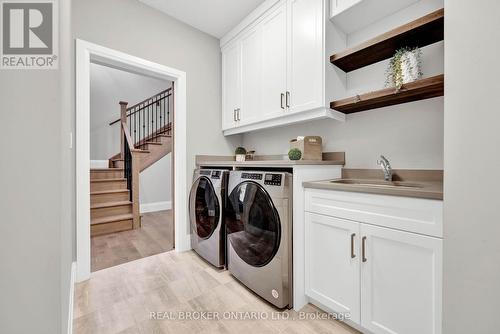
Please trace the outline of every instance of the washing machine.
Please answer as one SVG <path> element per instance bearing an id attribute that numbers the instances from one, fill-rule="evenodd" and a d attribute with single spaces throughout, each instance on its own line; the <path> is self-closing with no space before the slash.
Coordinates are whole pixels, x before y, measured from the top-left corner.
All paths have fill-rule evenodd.
<path id="1" fill-rule="evenodd" d="M 224 170 L 204 169 L 198 169 L 194 171 L 193 184 L 190 192 L 189 203 L 189 209 L 191 232 L 191 245 L 194 251 L 207 261 L 213 265 L 220 268 L 225 266 L 225 232 L 223 216 L 223 211 L 225 200 L 228 171 Z"/>
<path id="2" fill-rule="evenodd" d="M 225 221 L 227 237 L 227 268 L 233 276 L 263 298 L 278 308 L 293 308 L 292 249 L 292 174 L 283 172 L 239 171 L 231 171 L 229 175 L 228 188 L 228 195 L 225 212 Z"/>

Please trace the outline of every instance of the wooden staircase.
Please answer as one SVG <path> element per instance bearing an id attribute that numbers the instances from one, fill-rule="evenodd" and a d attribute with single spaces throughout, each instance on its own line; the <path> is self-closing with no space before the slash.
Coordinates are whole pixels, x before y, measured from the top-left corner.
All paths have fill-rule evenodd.
<path id="1" fill-rule="evenodd" d="M 90 169 L 91 227 L 91 236 L 95 236 L 140 228 L 139 195 L 139 173 L 152 165 L 163 157 L 172 152 L 173 144 L 173 126 L 170 116 L 172 105 L 169 98 L 173 96 L 173 87 L 127 109 L 127 102 L 120 102 L 120 110 L 121 118 L 109 125 L 120 123 L 120 135 L 122 139 L 121 152 L 115 155 L 109 159 L 109 168 Z"/>

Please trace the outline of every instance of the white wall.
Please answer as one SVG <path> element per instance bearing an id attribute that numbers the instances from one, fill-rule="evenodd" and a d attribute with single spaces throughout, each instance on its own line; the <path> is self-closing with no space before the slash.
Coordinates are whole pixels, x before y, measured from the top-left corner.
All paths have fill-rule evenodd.
<path id="1" fill-rule="evenodd" d="M 171 178 L 172 174 L 172 154 L 168 154 L 147 169 L 140 173 L 140 202 L 141 206 L 145 205 L 151 207 L 161 204 L 164 210 L 163 206 L 166 203 L 171 203 L 172 199 L 172 182 Z"/>
<path id="2" fill-rule="evenodd" d="M 443 169 L 443 97 L 428 100 L 348 115 L 345 123 L 329 120 L 325 120 L 250 133 L 243 135 L 243 145 L 248 149 L 255 149 L 258 154 L 286 154 L 289 148 L 289 140 L 300 135 L 318 135 L 323 137 L 324 151 L 346 151 L 346 166 L 353 168 L 377 168 L 376 162 L 380 154 L 386 154 L 394 168 Z M 422 1 L 356 32 L 346 36 L 347 46 L 350 47 L 435 10 L 443 7 L 443 0 L 422 0 Z M 338 92 L 329 92 L 337 98 L 342 98 L 356 94 L 383 88 L 388 60 L 382 62 L 351 72 L 344 78 L 346 83 Z M 443 42 L 423 48 L 423 67 L 424 77 L 429 77 L 444 72 Z M 328 45 L 329 49 L 340 51 L 344 46 Z M 329 31 L 336 31 L 331 26 Z M 328 67 L 328 71 L 334 70 Z"/>
<path id="3" fill-rule="evenodd" d="M 498 311 L 500 307 L 500 180 L 498 176 L 500 169 L 500 113 L 495 99 L 498 95 L 500 71 L 498 56 L 500 49 L 498 39 L 500 28 L 500 2 L 492 0 L 476 1 L 446 0 L 445 39 L 445 62 L 446 66 L 445 97 L 445 132 L 444 249 L 444 334 L 485 334 L 498 333 L 500 326 Z"/>
<path id="4" fill-rule="evenodd" d="M 69 50 L 69 21 L 70 3 L 60 2 L 59 28 L 60 34 L 59 70 L 0 70 L 0 123 L 3 127 L 0 136 L 0 150 L 2 155 L 0 165 L 0 243 L 0 333 L 18 334 L 31 333 L 47 334 L 64 333 L 68 322 L 68 306 L 70 271 L 72 259 L 71 196 L 66 197 L 70 165 L 69 134 L 60 128 L 71 112 L 71 105 L 68 101 L 71 83 L 68 79 L 71 72 Z"/>
<path id="5" fill-rule="evenodd" d="M 129 107 L 150 97 L 172 86 L 171 82 L 124 71 L 97 64 L 91 64 L 90 69 L 90 155 L 92 160 L 106 160 L 113 156 L 120 151 L 120 135 L 119 122 L 111 126 L 108 124 L 120 118 L 120 101 L 128 102 Z"/>

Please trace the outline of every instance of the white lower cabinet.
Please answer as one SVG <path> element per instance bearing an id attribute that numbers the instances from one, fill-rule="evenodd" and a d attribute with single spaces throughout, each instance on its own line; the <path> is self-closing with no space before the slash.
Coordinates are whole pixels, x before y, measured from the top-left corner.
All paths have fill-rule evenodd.
<path id="1" fill-rule="evenodd" d="M 305 292 L 313 303 L 332 311 L 351 314 L 349 320 L 363 329 L 376 334 L 441 334 L 442 290 L 442 238 L 434 237 L 365 223 L 361 220 L 357 221 L 325 215 L 319 212 L 305 212 Z M 315 207 L 307 201 L 314 201 L 319 197 L 306 190 L 306 210 Z M 387 207 L 394 207 L 393 203 L 387 202 Z M 321 197 L 327 196 L 322 192 Z"/>
<path id="2" fill-rule="evenodd" d="M 434 334 L 441 333 L 442 249 L 442 243 L 441 239 L 364 224 L 361 224 L 361 235 L 364 239 L 365 259 L 361 266 L 361 326 L 377 334 Z"/>
<path id="3" fill-rule="evenodd" d="M 355 222 L 310 213 L 306 213 L 305 222 L 306 245 L 305 288 L 306 294 L 327 307 L 343 313 L 349 313 L 353 321 L 360 323 L 360 277 L 359 273 L 360 267 L 359 255 L 360 249 L 358 240 L 360 224 Z"/>

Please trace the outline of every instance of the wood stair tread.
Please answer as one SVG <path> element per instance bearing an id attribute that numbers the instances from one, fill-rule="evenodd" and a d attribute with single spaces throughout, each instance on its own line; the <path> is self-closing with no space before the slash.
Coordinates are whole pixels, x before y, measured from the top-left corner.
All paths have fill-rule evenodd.
<path id="1" fill-rule="evenodd" d="M 95 218 L 91 220 L 91 225 L 95 225 L 102 224 L 110 223 L 120 221 L 133 219 L 133 214 L 131 213 L 129 214 L 125 214 L 109 216 L 107 217 Z"/>
<path id="2" fill-rule="evenodd" d="M 111 207 L 124 206 L 128 205 L 132 205 L 132 202 L 128 201 L 119 201 L 115 202 L 108 202 L 96 204 L 91 205 L 91 209 L 106 208 Z"/>
<path id="3" fill-rule="evenodd" d="M 110 178 L 108 179 L 91 179 L 90 182 L 109 182 L 122 181 L 126 181 L 126 178 Z"/>
<path id="4" fill-rule="evenodd" d="M 91 168 L 90 171 L 99 172 L 107 172 L 118 171 L 122 171 L 125 169 L 123 168 L 118 168 L 112 167 L 114 168 Z"/>
<path id="5" fill-rule="evenodd" d="M 118 193 L 122 193 L 129 192 L 129 190 L 127 189 L 113 189 L 115 190 L 111 190 L 95 191 L 90 193 L 90 195 L 96 195 L 107 194 Z"/>
<path id="6" fill-rule="evenodd" d="M 148 144 L 157 145 L 162 145 L 162 143 L 158 142 L 148 142 L 144 143 L 147 144 L 150 145 Z"/>

